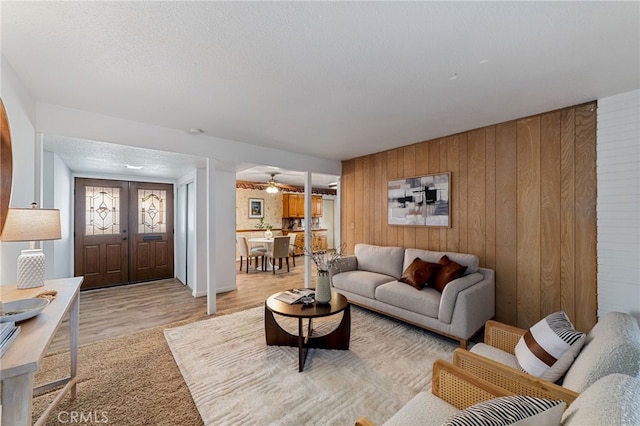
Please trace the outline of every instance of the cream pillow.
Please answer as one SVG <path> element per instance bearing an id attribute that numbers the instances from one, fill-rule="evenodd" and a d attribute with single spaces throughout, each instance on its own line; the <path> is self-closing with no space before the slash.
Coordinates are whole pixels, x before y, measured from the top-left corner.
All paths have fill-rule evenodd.
<path id="1" fill-rule="evenodd" d="M 557 381 L 568 369 L 584 344 L 586 337 L 584 333 L 576 331 L 564 312 L 560 311 L 549 315 L 531 327 L 521 338 L 517 344 L 514 351 L 519 367 L 525 372 L 552 382 Z"/>

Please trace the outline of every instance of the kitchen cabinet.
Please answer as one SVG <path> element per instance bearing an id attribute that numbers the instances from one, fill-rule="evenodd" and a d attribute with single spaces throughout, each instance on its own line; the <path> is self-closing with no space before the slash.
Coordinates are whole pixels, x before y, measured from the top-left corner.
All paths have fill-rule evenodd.
<path id="1" fill-rule="evenodd" d="M 283 218 L 304 218 L 305 214 L 304 205 L 304 194 L 283 194 Z M 322 217 L 322 196 L 312 195 L 312 217 Z"/>
<path id="2" fill-rule="evenodd" d="M 297 194 L 283 194 L 283 218 L 304 218 L 304 196 Z"/>
<path id="3" fill-rule="evenodd" d="M 311 247 L 314 252 L 319 251 L 325 251 L 328 249 L 327 238 L 327 230 L 312 230 L 312 234 Z M 292 233 L 296 234 L 295 251 L 296 255 L 304 255 L 305 240 L 305 236 L 303 231 L 283 231 L 284 235 L 288 235 Z"/>
<path id="4" fill-rule="evenodd" d="M 323 207 L 323 200 L 322 196 L 312 196 L 312 217 L 321 217 L 323 212 L 322 213 Z"/>

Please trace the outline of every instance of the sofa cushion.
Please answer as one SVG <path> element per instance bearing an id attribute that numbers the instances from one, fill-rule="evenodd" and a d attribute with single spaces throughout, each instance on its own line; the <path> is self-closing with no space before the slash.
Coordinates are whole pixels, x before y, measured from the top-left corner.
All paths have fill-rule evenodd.
<path id="1" fill-rule="evenodd" d="M 398 281 L 393 281 L 381 285 L 376 288 L 375 297 L 378 301 L 433 318 L 438 318 L 440 299 L 440 294 L 430 287 L 426 287 L 419 291 Z"/>
<path id="2" fill-rule="evenodd" d="M 614 373 L 621 373 L 634 376 L 640 376 L 640 329 L 635 318 L 629 314 L 617 312 L 609 312 L 600 319 L 587 335 L 585 344 L 564 378 L 562 386 L 580 393 L 601 378 Z"/>
<path id="3" fill-rule="evenodd" d="M 384 426 L 398 426 L 421 425 L 436 424 L 436 422 L 441 422 L 459 411 L 456 407 L 437 397 L 430 392 L 424 391 L 417 394 L 389 419 L 384 424 Z"/>
<path id="4" fill-rule="evenodd" d="M 554 425 L 559 425 L 562 414 L 566 406 L 564 401 L 544 399 L 521 395 L 516 395 L 496 398 L 473 405 L 452 416 L 444 422 L 442 426 L 481 426 L 490 425 L 494 426 L 509 425 Z"/>
<path id="5" fill-rule="evenodd" d="M 477 343 L 472 346 L 469 351 L 485 357 L 502 364 L 508 366 L 512 368 L 518 369 L 519 367 L 515 356 L 507 352 L 487 344 L 483 343 Z"/>
<path id="6" fill-rule="evenodd" d="M 374 272 L 391 276 L 396 280 L 400 278 L 403 270 L 404 249 L 399 247 L 392 247 L 378 246 L 366 244 L 357 244 L 354 249 L 354 253 L 357 257 L 359 270 Z"/>
<path id="7" fill-rule="evenodd" d="M 605 425 L 616 426 L 640 424 L 640 378 L 617 373 L 603 377 L 584 390 L 565 411 L 562 418 L 562 426 L 596 426 Z"/>
<path id="8" fill-rule="evenodd" d="M 584 333 L 576 331 L 564 312 L 560 311 L 548 315 L 530 328 L 519 340 L 514 350 L 515 355 L 519 365 L 523 371 L 541 378 L 554 382 L 560 378 L 570 366 L 578 352 L 584 343 Z"/>
<path id="9" fill-rule="evenodd" d="M 332 285 L 336 288 L 360 295 L 374 300 L 376 288 L 380 285 L 391 281 L 396 282 L 394 278 L 387 275 L 366 271 L 355 270 L 357 271 L 346 271 L 332 276 Z M 404 284 L 400 284 L 410 290 L 412 289 Z"/>
<path id="10" fill-rule="evenodd" d="M 402 275 L 398 281 L 408 284 L 420 290 L 425 286 L 440 269 L 441 265 L 434 263 L 421 260 L 419 257 L 416 257 L 412 263 L 404 270 Z"/>
<path id="11" fill-rule="evenodd" d="M 405 254 L 403 264 L 403 271 L 412 262 L 415 257 L 419 257 L 425 261 L 436 263 L 445 255 L 454 262 L 467 267 L 465 274 L 469 274 L 477 272 L 479 268 L 479 260 L 478 256 L 472 254 L 448 252 L 442 252 L 411 248 L 405 249 Z"/>
<path id="12" fill-rule="evenodd" d="M 438 261 L 441 267 L 434 278 L 432 286 L 441 293 L 444 291 L 446 285 L 450 282 L 461 277 L 465 274 L 467 267 L 449 259 L 447 255 L 443 255 Z"/>

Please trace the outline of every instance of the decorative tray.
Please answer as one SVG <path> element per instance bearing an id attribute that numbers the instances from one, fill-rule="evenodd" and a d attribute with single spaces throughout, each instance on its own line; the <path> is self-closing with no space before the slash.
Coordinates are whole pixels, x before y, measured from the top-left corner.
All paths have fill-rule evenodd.
<path id="1" fill-rule="evenodd" d="M 25 320 L 33 317 L 39 314 L 49 303 L 48 299 L 38 298 L 31 298 L 27 299 L 24 299 L 7 302 L 0 302 L 0 322 L 16 322 Z"/>

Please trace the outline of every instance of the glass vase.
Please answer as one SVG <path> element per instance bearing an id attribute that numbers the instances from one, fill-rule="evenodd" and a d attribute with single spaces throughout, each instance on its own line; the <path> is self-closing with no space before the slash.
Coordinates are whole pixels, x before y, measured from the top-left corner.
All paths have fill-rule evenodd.
<path id="1" fill-rule="evenodd" d="M 318 271 L 317 276 L 315 294 L 315 299 L 318 303 L 323 304 L 328 303 L 331 299 L 331 289 L 329 273 L 328 271 Z"/>

